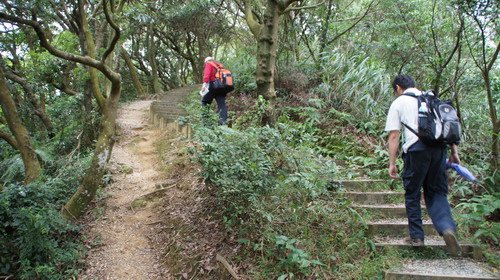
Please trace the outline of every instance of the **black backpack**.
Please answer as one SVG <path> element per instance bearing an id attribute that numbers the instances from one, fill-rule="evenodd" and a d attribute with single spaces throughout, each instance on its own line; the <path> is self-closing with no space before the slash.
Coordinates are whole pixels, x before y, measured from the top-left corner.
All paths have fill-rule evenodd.
<path id="1" fill-rule="evenodd" d="M 403 123 L 403 125 L 416 135 L 425 144 L 431 146 L 442 146 L 446 144 L 459 144 L 461 136 L 461 125 L 456 110 L 452 106 L 450 100 L 442 101 L 437 97 L 432 90 L 428 90 L 417 96 L 417 95 L 409 93 L 405 93 L 405 95 L 414 97 L 418 99 L 418 130 L 416 131 Z"/>

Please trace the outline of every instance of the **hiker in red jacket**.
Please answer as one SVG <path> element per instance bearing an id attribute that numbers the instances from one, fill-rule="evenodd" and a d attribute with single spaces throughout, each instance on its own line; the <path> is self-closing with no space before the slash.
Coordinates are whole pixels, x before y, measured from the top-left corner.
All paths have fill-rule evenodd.
<path id="1" fill-rule="evenodd" d="M 218 69 L 212 64 L 219 64 L 214 59 L 214 58 L 209 56 L 205 60 L 202 90 L 201 88 L 200 94 L 202 97 L 202 106 L 210 105 L 215 98 L 218 106 L 219 120 L 219 124 L 227 124 L 227 108 L 225 100 L 227 93 L 225 90 L 216 90 L 213 85 L 213 83 L 216 79 L 215 76 Z"/>

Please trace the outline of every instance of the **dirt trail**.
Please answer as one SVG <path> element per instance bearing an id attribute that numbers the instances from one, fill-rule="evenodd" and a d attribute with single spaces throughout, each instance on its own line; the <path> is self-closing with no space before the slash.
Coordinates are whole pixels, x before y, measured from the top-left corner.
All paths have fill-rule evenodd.
<path id="1" fill-rule="evenodd" d="M 90 246 L 89 255 L 86 261 L 87 267 L 79 279 L 171 279 L 166 270 L 161 264 L 159 248 L 154 247 L 150 239 L 154 237 L 155 231 L 154 226 L 160 218 L 161 213 L 155 210 L 154 204 L 143 207 L 136 207 L 134 200 L 155 191 L 155 184 L 163 179 L 158 169 L 159 158 L 155 150 L 154 143 L 160 138 L 160 133 L 148 124 L 148 111 L 151 101 L 136 101 L 122 107 L 118 113 L 118 123 L 121 129 L 121 134 L 113 149 L 110 165 L 113 181 L 105 190 L 105 203 L 104 212 L 89 224 Z"/>

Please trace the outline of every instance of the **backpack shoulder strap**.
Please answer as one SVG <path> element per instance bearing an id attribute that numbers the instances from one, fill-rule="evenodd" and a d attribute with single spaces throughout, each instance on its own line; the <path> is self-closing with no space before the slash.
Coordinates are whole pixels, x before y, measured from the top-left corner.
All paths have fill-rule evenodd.
<path id="1" fill-rule="evenodd" d="M 224 68 L 222 64 L 219 63 L 212 60 L 210 61 L 206 62 L 218 69 L 220 69 Z"/>
<path id="2" fill-rule="evenodd" d="M 419 135 L 417 131 L 416 131 L 406 124 L 402 122 L 401 122 L 404 126 L 418 137 Z"/>
<path id="3" fill-rule="evenodd" d="M 417 98 L 418 102 L 418 104 L 417 108 L 419 108 L 421 104 L 421 98 L 423 98 L 422 94 L 417 96 L 415 93 L 405 93 L 401 95 L 403 95 L 412 97 Z M 404 126 L 414 134 L 417 136 L 419 136 L 418 132 L 406 124 L 402 122 L 401 122 Z"/>
<path id="4" fill-rule="evenodd" d="M 404 93 L 401 95 L 409 96 L 417 98 L 419 97 L 413 93 Z"/>

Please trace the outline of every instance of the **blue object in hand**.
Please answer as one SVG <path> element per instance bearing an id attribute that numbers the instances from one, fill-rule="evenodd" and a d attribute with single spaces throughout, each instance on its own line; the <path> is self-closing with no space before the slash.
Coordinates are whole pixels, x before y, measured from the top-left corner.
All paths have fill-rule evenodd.
<path id="1" fill-rule="evenodd" d="M 447 162 L 446 168 L 452 168 L 461 176 L 468 181 L 477 182 L 477 180 L 476 178 L 467 168 L 456 163 L 451 162 Z"/>

